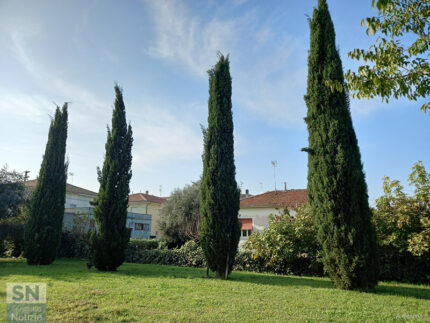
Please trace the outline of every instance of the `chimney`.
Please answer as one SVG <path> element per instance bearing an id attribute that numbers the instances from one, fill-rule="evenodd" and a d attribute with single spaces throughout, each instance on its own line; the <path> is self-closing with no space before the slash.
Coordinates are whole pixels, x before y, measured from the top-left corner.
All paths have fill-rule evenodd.
<path id="1" fill-rule="evenodd" d="M 249 189 L 246 189 L 245 192 L 246 195 L 249 195 Z"/>
<path id="2" fill-rule="evenodd" d="M 287 184 L 288 183 L 284 182 L 284 190 L 287 191 Z"/>
<path id="3" fill-rule="evenodd" d="M 145 194 L 149 194 L 149 191 L 147 190 L 146 189 Z"/>

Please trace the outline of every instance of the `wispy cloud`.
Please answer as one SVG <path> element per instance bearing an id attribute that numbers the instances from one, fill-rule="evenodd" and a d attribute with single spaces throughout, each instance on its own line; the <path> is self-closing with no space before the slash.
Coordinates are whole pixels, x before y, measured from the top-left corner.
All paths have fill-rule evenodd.
<path id="1" fill-rule="evenodd" d="M 54 94 L 72 102 L 70 109 L 70 122 L 79 126 L 79 132 L 74 137 L 82 139 L 83 134 L 91 134 L 92 141 L 81 142 L 80 146 L 72 143 L 72 148 L 91 152 L 89 142 L 102 146 L 103 140 L 105 140 L 105 125 L 110 122 L 113 97 L 109 99 L 101 97 L 86 89 L 71 82 L 55 73 L 52 67 L 45 66 L 30 56 L 24 33 L 12 32 L 11 38 L 16 56 L 28 73 L 44 86 L 45 94 L 30 96 L 19 93 L 15 95 L 0 95 L 0 112 L 9 113 L 15 111 L 26 118 L 40 118 L 53 110 L 53 105 L 46 95 Z M 192 130 L 191 126 L 186 121 L 178 119 L 166 109 L 149 105 L 142 107 L 137 104 L 128 106 L 126 96 L 125 98 L 128 113 L 128 117 L 131 121 L 134 131 L 134 167 L 149 167 L 163 160 L 186 160 L 200 158 L 202 146 L 200 132 Z M 76 151 L 76 154 L 82 154 L 82 151 Z"/>
<path id="2" fill-rule="evenodd" d="M 184 64 L 197 76 L 204 77 L 206 72 L 213 63 L 216 56 L 217 50 L 226 53 L 231 52 L 234 43 L 237 39 L 237 35 L 235 31 L 240 27 L 240 19 L 221 19 L 214 18 L 207 22 L 192 14 L 184 3 L 180 1 L 173 1 L 162 0 L 158 1 L 144 1 L 150 8 L 153 12 L 153 18 L 157 35 L 154 44 L 147 51 L 151 56 L 165 59 L 171 61 L 179 61 Z"/>
<path id="3" fill-rule="evenodd" d="M 49 99 L 42 95 L 26 95 L 22 93 L 10 94 L 0 93 L 0 113 L 5 114 L 10 114 L 12 113 L 18 116 L 28 118 L 35 122 L 40 122 L 50 114 L 52 114 L 53 108 L 54 106 L 52 100 L 50 103 Z"/>
<path id="4" fill-rule="evenodd" d="M 200 158 L 202 151 L 202 136 L 197 129 L 194 129 L 184 122 L 165 110 L 151 106 L 146 106 L 138 110 L 134 108 L 131 115 L 133 120 L 134 148 L 134 166 L 140 168 L 146 168 L 162 162 L 169 162 L 172 160 L 194 160 Z"/>
<path id="5" fill-rule="evenodd" d="M 303 119 L 305 108 L 303 98 L 305 87 L 305 68 L 306 62 L 298 65 L 295 51 L 300 50 L 306 52 L 301 43 L 292 36 L 287 34 L 281 37 L 275 38 L 269 22 L 265 24 L 257 24 L 258 14 L 253 8 L 232 19 L 216 15 L 206 21 L 201 20 L 198 14 L 191 12 L 184 2 L 178 1 L 145 1 L 152 10 L 156 33 L 156 39 L 152 47 L 147 50 L 150 55 L 167 61 L 173 64 L 185 65 L 192 74 L 201 77 L 206 77 L 206 70 L 216 62 L 216 52 L 232 53 L 233 95 L 237 102 L 267 122 L 281 124 L 303 124 Z"/>

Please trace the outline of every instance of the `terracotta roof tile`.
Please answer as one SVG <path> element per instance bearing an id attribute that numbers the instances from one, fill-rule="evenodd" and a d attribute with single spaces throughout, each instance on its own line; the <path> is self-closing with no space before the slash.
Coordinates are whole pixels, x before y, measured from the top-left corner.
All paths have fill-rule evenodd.
<path id="1" fill-rule="evenodd" d="M 292 207 L 296 207 L 308 202 L 307 189 L 292 189 L 294 190 L 280 191 L 270 191 L 265 193 L 242 199 L 240 202 L 240 208 L 249 207 L 286 207 L 284 206 Z"/>
<path id="2" fill-rule="evenodd" d="M 160 204 L 166 201 L 168 199 L 164 197 L 158 197 L 153 195 L 141 193 L 136 193 L 134 194 L 130 194 L 129 197 L 129 202 L 145 202 L 158 203 Z"/>
<path id="3" fill-rule="evenodd" d="M 81 195 L 85 195 L 95 197 L 97 196 L 97 193 L 71 184 L 67 183 L 66 186 L 66 193 Z M 30 180 L 26 181 L 25 185 L 30 188 L 34 188 L 37 184 L 37 179 L 33 179 L 35 180 Z"/>

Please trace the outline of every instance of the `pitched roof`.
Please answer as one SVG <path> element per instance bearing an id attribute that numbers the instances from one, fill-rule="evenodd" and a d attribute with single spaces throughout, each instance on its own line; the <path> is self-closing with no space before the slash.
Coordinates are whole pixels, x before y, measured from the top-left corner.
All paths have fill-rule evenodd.
<path id="1" fill-rule="evenodd" d="M 71 184 L 67 183 L 66 186 L 66 193 L 79 195 L 83 195 L 95 197 L 97 196 L 97 193 Z M 27 180 L 25 184 L 26 186 L 30 188 L 34 188 L 37 184 L 37 179 L 33 179 L 35 180 Z"/>
<path id="2" fill-rule="evenodd" d="M 134 194 L 130 194 L 129 197 L 129 202 L 147 202 L 156 203 L 160 204 L 166 201 L 168 199 L 165 197 L 158 197 L 153 195 L 142 193 L 136 193 Z"/>
<path id="3" fill-rule="evenodd" d="M 246 198 L 240 200 L 240 208 L 249 207 L 296 207 L 308 202 L 307 189 L 291 189 L 293 190 L 281 191 L 271 191 L 261 194 Z"/>

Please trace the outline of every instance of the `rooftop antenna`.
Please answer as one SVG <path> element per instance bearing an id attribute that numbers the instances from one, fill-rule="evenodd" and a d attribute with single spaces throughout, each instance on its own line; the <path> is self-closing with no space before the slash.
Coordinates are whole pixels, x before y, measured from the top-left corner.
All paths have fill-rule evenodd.
<path id="1" fill-rule="evenodd" d="M 262 182 L 258 183 L 260 184 L 261 192 L 262 194 L 263 192 L 263 183 Z"/>
<path id="2" fill-rule="evenodd" d="M 24 185 L 28 179 L 28 175 L 30 172 L 31 171 L 28 170 L 24 171 Z"/>
<path id="3" fill-rule="evenodd" d="M 271 163 L 274 169 L 274 183 L 275 191 L 277 191 L 276 184 L 276 172 L 277 162 L 276 160 L 272 160 Z"/>
<path id="4" fill-rule="evenodd" d="M 68 174 L 71 178 L 71 184 L 73 184 L 73 180 L 74 174 L 73 172 L 69 172 Z"/>
<path id="5" fill-rule="evenodd" d="M 159 192 L 160 196 L 159 194 L 160 198 L 162 195 L 162 185 L 160 185 L 159 188 Z"/>

